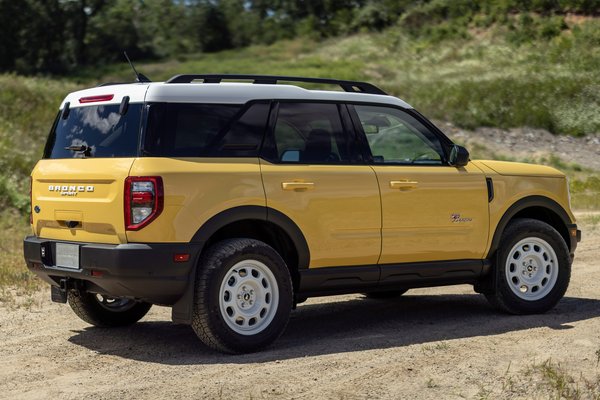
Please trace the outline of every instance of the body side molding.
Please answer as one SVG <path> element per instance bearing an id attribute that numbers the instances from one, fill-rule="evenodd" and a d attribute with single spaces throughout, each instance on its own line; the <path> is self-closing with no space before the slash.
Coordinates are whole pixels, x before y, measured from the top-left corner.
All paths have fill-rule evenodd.
<path id="1" fill-rule="evenodd" d="M 300 281 L 299 296 L 314 296 L 368 291 L 387 290 L 449 285 L 466 283 L 475 284 L 479 278 L 489 270 L 489 260 L 468 260 L 458 260 L 410 263 L 377 265 L 315 268 L 300 271 Z"/>

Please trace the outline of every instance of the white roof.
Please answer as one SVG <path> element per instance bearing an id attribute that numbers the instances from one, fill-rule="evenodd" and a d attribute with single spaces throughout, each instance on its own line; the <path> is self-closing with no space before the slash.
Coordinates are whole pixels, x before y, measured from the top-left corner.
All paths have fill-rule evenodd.
<path id="1" fill-rule="evenodd" d="M 62 109 L 66 102 L 70 102 L 70 107 L 74 107 L 97 104 L 119 104 L 125 96 L 130 96 L 130 103 L 151 102 L 203 103 L 232 104 L 242 104 L 252 100 L 321 100 L 351 102 L 380 103 L 399 106 L 405 108 L 412 108 L 409 104 L 398 98 L 392 96 L 338 91 L 310 90 L 293 85 L 273 84 L 235 83 L 230 82 L 220 83 L 172 83 L 155 82 L 151 83 L 139 83 L 112 85 L 92 88 L 70 93 L 61 104 Z M 86 97 L 113 94 L 112 100 L 95 103 L 80 103 L 80 99 Z"/>

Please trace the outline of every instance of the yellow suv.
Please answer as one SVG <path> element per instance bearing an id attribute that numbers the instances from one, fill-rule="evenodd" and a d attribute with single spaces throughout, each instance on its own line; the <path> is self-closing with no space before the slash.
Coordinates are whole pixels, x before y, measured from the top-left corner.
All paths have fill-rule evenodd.
<path id="1" fill-rule="evenodd" d="M 96 326 L 118 326 L 135 323 L 147 313 L 152 304 L 172 306 L 172 321 L 191 325 L 201 340 L 214 349 L 234 353 L 254 351 L 274 341 L 283 332 L 293 308 L 308 297 L 358 292 L 372 298 L 396 297 L 410 288 L 470 283 L 496 307 L 514 314 L 540 313 L 552 308 L 564 295 L 569 282 L 573 254 L 581 235 L 569 206 L 569 192 L 565 175 L 551 167 L 495 161 L 470 161 L 467 150 L 455 144 L 407 103 L 368 83 L 311 78 L 251 75 L 178 75 L 166 82 L 105 85 L 69 94 L 63 102 L 50 133 L 43 157 L 32 170 L 32 234 L 23 241 L 27 267 L 51 285 L 52 301 L 67 302 L 81 319 Z M 344 91 L 309 90 L 282 82 L 339 85 Z"/>

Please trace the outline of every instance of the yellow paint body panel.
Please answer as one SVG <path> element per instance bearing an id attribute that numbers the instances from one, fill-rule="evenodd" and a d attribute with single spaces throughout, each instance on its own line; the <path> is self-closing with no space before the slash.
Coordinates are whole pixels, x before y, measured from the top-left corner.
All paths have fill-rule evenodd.
<path id="1" fill-rule="evenodd" d="M 482 258 L 487 242 L 489 226 L 488 215 L 488 198 L 485 177 L 482 171 L 474 165 L 470 164 L 463 168 L 457 168 L 445 166 L 400 166 L 388 165 L 374 166 L 380 185 L 382 200 L 382 253 L 379 263 L 385 264 L 442 260 L 471 259 L 478 259 Z M 408 185 L 401 184 L 408 181 Z"/>
<path id="2" fill-rule="evenodd" d="M 248 158 L 142 158 L 40 160 L 33 171 L 32 206 L 38 206 L 40 213 L 33 213 L 33 232 L 39 237 L 58 240 L 103 243 L 141 242 L 146 243 L 189 242 L 201 226 L 218 213 L 239 206 L 268 206 L 284 214 L 297 224 L 306 239 L 310 252 L 310 268 L 483 258 L 487 256 L 496 227 L 504 214 L 516 201 L 531 196 L 542 196 L 553 200 L 562 206 L 574 223 L 575 219 L 570 210 L 565 176 L 554 168 L 493 161 L 473 161 L 463 168 L 443 166 L 397 166 L 272 164 L 263 160 Z M 127 176 L 161 176 L 164 184 L 164 209 L 156 219 L 139 231 L 125 231 L 123 204 L 124 181 Z M 495 197 L 490 204 L 487 199 L 486 177 L 493 178 Z M 68 191 L 50 191 L 49 186 L 67 186 Z M 92 191 L 69 190 L 73 186 L 93 187 Z M 80 222 L 75 228 L 67 228 L 67 221 Z"/>
<path id="3" fill-rule="evenodd" d="M 489 251 L 495 228 L 506 211 L 516 202 L 524 198 L 532 196 L 540 196 L 548 198 L 559 204 L 567 213 L 573 224 L 577 221 L 570 208 L 568 186 L 565 175 L 554 168 L 530 164 L 519 163 L 520 175 L 516 175 L 514 163 L 482 160 L 472 162 L 477 166 L 488 176 L 493 179 L 495 196 L 493 201 L 489 204 L 490 224 L 491 228 L 485 253 L 486 255 Z"/>
<path id="4" fill-rule="evenodd" d="M 36 236 L 60 240 L 118 244 L 127 242 L 124 225 L 124 214 L 123 203 L 124 181 L 134 160 L 133 158 L 97 159 L 78 159 L 40 160 L 32 172 L 32 207 L 39 206 L 40 213 L 33 213 L 33 231 Z M 66 221 L 77 221 L 81 224 L 73 229 L 66 227 Z M 66 186 L 66 191 L 50 191 L 49 187 Z M 88 186 L 92 186 L 94 191 L 86 191 Z M 77 189 L 72 192 L 72 185 Z M 77 190 L 82 185 L 83 191 Z"/>
<path id="5" fill-rule="evenodd" d="M 310 252 L 310 268 L 334 266 L 369 265 L 376 264 L 380 253 L 380 239 L 381 211 L 379 193 L 376 176 L 370 166 L 324 165 L 309 165 L 291 164 L 277 165 L 261 160 L 262 173 L 268 206 L 283 213 L 295 222 L 305 236 Z M 298 187 L 302 183 L 306 186 Z"/>
<path id="6" fill-rule="evenodd" d="M 131 169 L 131 176 L 162 176 L 164 188 L 164 210 L 155 220 L 139 231 L 127 231 L 128 242 L 189 242 L 197 231 L 208 219 L 221 212 L 234 207 L 248 205 L 262 206 L 266 204 L 258 159 L 244 158 L 220 158 L 216 159 L 206 158 L 156 158 L 146 157 L 136 159 Z"/>

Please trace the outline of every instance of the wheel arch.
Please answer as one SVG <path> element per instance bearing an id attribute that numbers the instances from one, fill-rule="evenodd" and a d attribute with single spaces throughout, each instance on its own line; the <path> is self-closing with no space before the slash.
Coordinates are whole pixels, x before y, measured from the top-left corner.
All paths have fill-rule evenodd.
<path id="1" fill-rule="evenodd" d="M 310 257 L 309 249 L 306 240 L 299 227 L 286 215 L 272 208 L 260 206 L 241 206 L 226 210 L 212 217 L 201 226 L 192 238 L 191 243 L 202 243 L 202 250 L 219 240 L 238 237 L 246 237 L 263 241 L 275 248 L 286 262 L 290 268 L 299 269 L 304 269 L 308 268 Z"/>
<path id="2" fill-rule="evenodd" d="M 572 222 L 568 214 L 561 205 L 548 197 L 538 196 L 529 196 L 519 200 L 506 210 L 496 227 L 490 248 L 487 258 L 491 259 L 499 246 L 502 235 L 509 223 L 516 218 L 530 218 L 542 221 L 547 223 L 558 231 L 563 238 L 569 250 L 572 250 L 571 238 L 569 234 L 569 226 Z"/>
<path id="3" fill-rule="evenodd" d="M 310 261 L 310 254 L 307 242 L 299 227 L 286 215 L 272 208 L 261 206 L 239 206 L 221 212 L 210 218 L 199 228 L 189 242 L 200 245 L 198 261 L 203 251 L 218 241 L 226 239 L 244 237 L 263 241 L 275 249 L 281 256 L 290 270 L 294 291 L 298 291 L 300 280 L 299 269 L 307 269 Z M 172 308 L 172 318 L 174 322 L 191 324 L 191 311 L 194 294 L 194 278 L 197 272 L 198 263 L 196 262 L 190 274 L 190 279 L 184 294 Z"/>

